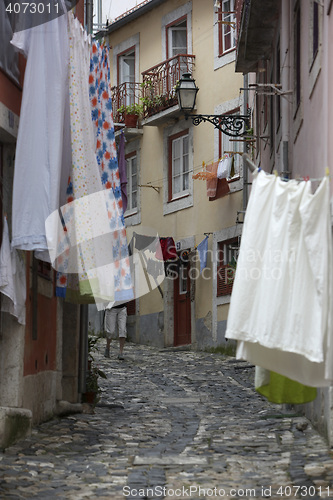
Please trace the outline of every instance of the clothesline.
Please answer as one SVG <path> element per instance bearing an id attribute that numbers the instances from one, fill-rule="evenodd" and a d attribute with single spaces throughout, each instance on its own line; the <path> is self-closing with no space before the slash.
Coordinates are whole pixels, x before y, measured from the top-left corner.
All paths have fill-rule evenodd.
<path id="1" fill-rule="evenodd" d="M 255 164 L 250 158 L 247 153 L 243 153 L 243 158 L 248 166 L 249 170 L 252 172 L 258 170 L 259 173 L 263 169 Z M 322 181 L 324 177 L 316 178 L 311 178 L 308 176 L 306 177 L 290 179 L 283 178 L 281 179 L 285 181 L 294 180 L 301 182 L 304 181 L 309 181 L 318 182 Z M 328 167 L 326 167 L 325 173 L 325 177 L 330 177 L 330 172 Z M 277 171 L 275 170 L 272 172 L 277 176 L 279 175 Z"/>

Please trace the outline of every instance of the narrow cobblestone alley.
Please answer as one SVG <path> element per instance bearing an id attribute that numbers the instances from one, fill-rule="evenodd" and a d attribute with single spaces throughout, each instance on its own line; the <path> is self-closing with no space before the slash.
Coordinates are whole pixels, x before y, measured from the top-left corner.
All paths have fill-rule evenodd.
<path id="1" fill-rule="evenodd" d="M 0 498 L 4 500 L 33 499 L 45 500 L 60 499 L 77 500 L 86 498 L 102 500 L 132 498 L 191 498 L 195 500 L 206 498 L 333 498 L 333 461 L 327 444 L 306 419 L 292 411 L 287 412 L 280 406 L 270 404 L 253 390 L 253 368 L 246 363 L 219 355 L 185 350 L 159 349 L 127 343 L 125 361 L 118 361 L 114 343 L 110 359 L 103 358 L 104 341 L 101 341 L 96 359 L 109 378 L 101 381 L 103 391 L 102 397 L 93 414 L 77 414 L 47 422 L 34 429 L 31 437 L 0 453 Z"/>

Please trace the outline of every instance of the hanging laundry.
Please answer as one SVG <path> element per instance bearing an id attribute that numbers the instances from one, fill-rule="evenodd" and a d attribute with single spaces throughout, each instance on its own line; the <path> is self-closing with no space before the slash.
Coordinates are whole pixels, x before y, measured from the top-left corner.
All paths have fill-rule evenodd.
<path id="1" fill-rule="evenodd" d="M 95 42 L 90 53 L 90 38 L 83 30 L 79 22 L 70 13 L 69 17 L 70 49 L 70 99 L 72 150 L 73 164 L 67 190 L 67 203 L 62 209 L 63 228 L 58 228 L 59 233 L 63 232 L 59 247 L 58 270 L 63 272 L 58 277 L 57 293 L 61 295 L 61 288 L 66 287 L 66 298 L 72 302 L 87 303 L 95 301 L 98 308 L 102 308 L 114 300 L 121 301 L 133 299 L 133 291 L 128 252 L 128 247 L 123 215 L 120 183 L 117 159 L 109 84 L 108 53 L 105 48 Z M 59 226 L 59 220 L 54 223 Z"/>
<path id="2" fill-rule="evenodd" d="M 25 325 L 26 313 L 25 305 L 26 299 L 26 274 L 25 263 L 20 257 L 18 251 L 15 249 L 11 249 L 9 235 L 7 218 L 5 216 L 3 228 L 2 243 L 0 251 L 0 291 L 2 295 L 1 300 L 1 309 L 3 312 L 7 312 L 16 317 L 20 324 Z"/>
<path id="3" fill-rule="evenodd" d="M 135 248 L 138 250 L 144 250 L 149 248 L 153 251 L 156 251 L 157 244 L 159 243 L 159 239 L 158 236 L 148 236 L 140 234 L 133 232 L 134 244 Z"/>
<path id="4" fill-rule="evenodd" d="M 157 261 L 151 258 L 149 258 L 147 262 L 147 271 L 152 277 L 156 279 L 164 273 L 164 266 L 162 262 L 161 261 Z"/>
<path id="5" fill-rule="evenodd" d="M 160 237 L 160 248 L 157 249 L 156 254 L 156 258 L 162 260 L 167 261 L 172 260 L 176 260 L 179 258 L 178 257 L 174 240 L 172 237 Z"/>
<path id="6" fill-rule="evenodd" d="M 122 230 L 113 233 L 112 255 L 114 260 L 117 264 L 114 269 L 115 301 L 126 301 L 131 300 L 133 296 L 127 238 L 124 219 L 123 215 L 127 207 L 126 183 L 125 142 L 124 134 L 120 137 L 122 149 L 119 166 L 118 162 L 113 119 L 109 59 L 109 49 L 107 44 L 96 41 L 92 44 L 90 65 L 89 84 L 89 90 L 92 118 L 94 126 L 96 141 L 96 155 L 103 187 L 112 190 L 114 195 L 117 211 L 112 210 L 110 214 L 110 225 L 113 230 L 117 227 Z"/>
<path id="7" fill-rule="evenodd" d="M 218 162 L 213 162 L 215 163 L 206 166 L 206 170 L 212 174 L 213 174 L 213 178 L 207 179 L 206 183 L 207 187 L 207 196 L 210 197 L 215 197 L 216 195 L 217 183 L 218 181 L 217 176 Z"/>
<path id="8" fill-rule="evenodd" d="M 64 179 L 68 180 L 68 172 L 71 162 L 71 149 L 64 149 L 64 134 L 68 127 L 69 116 L 66 110 L 66 95 L 68 95 L 68 69 L 69 53 L 67 29 L 67 12 L 53 20 L 15 33 L 11 43 L 27 57 L 15 160 L 12 211 L 12 247 L 24 250 L 35 250 L 44 252 L 48 250 L 45 229 L 45 221 L 50 214 L 59 207 L 60 186 Z M 48 260 L 44 253 L 42 257 Z"/>
<path id="9" fill-rule="evenodd" d="M 222 159 L 218 162 L 217 177 L 219 179 L 225 179 L 230 178 L 230 174 L 233 160 L 233 155 L 228 153 L 224 155 L 223 155 Z"/>
<path id="10" fill-rule="evenodd" d="M 192 176 L 193 179 L 205 180 L 209 179 L 213 179 L 216 177 L 215 174 L 207 170 L 205 162 L 202 162 L 202 170 L 199 172 L 193 175 Z"/>
<path id="11" fill-rule="evenodd" d="M 203 269 L 207 267 L 207 263 L 208 243 L 208 236 L 206 236 L 197 247 L 197 250 L 199 254 L 200 264 L 200 273 L 202 273 Z"/>
<path id="12" fill-rule="evenodd" d="M 53 255 L 53 265 L 57 270 L 67 274 L 72 286 L 65 282 L 64 276 L 59 276 L 57 291 L 66 285 L 66 297 L 70 290 L 84 301 L 109 300 L 113 299 L 114 291 L 109 289 L 105 272 L 105 281 L 100 274 L 99 269 L 103 263 L 110 265 L 113 271 L 112 245 L 107 246 L 105 240 L 110 234 L 110 218 L 108 214 L 115 214 L 116 207 L 113 191 L 104 191 L 99 173 L 95 151 L 95 137 L 91 117 L 91 112 L 88 89 L 90 58 L 90 38 L 83 29 L 80 23 L 70 11 L 68 15 L 69 27 L 70 79 L 69 91 L 71 126 L 72 156 L 72 166 L 67 191 L 67 204 L 61 208 L 61 222 L 58 213 L 54 212 L 47 221 L 47 227 L 52 235 L 52 228 L 57 228 L 58 238 L 58 243 L 56 251 L 50 250 Z M 115 223 L 114 231 L 120 229 Z"/>
<path id="13" fill-rule="evenodd" d="M 329 185 L 327 176 L 322 180 L 316 192 L 311 194 L 311 182 L 283 181 L 280 177 L 254 172 L 252 189 L 245 220 L 228 318 L 226 337 L 238 341 L 236 355 L 238 359 L 245 359 L 256 365 L 278 373 L 302 384 L 312 387 L 330 386 L 333 379 L 333 365 L 332 361 L 333 342 L 331 329 L 332 321 L 330 303 L 332 292 L 332 240 L 330 224 Z"/>
<path id="14" fill-rule="evenodd" d="M 124 132 L 122 132 L 119 139 L 118 156 L 119 176 L 120 178 L 123 209 L 124 214 L 126 212 L 128 202 L 127 193 L 127 173 L 125 155 L 125 136 Z"/>
<path id="15" fill-rule="evenodd" d="M 313 401 L 317 396 L 317 388 L 306 386 L 277 373 L 266 370 L 260 367 L 256 367 L 255 372 L 255 387 L 256 391 L 265 397 L 271 402 L 279 404 L 304 404 Z"/>

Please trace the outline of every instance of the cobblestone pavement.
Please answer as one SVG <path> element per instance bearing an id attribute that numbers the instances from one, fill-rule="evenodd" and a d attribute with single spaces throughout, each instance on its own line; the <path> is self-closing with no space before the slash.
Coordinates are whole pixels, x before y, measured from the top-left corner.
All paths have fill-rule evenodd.
<path id="1" fill-rule="evenodd" d="M 104 345 L 103 340 L 97 358 L 99 365 L 107 374 L 107 380 L 102 380 L 102 397 L 93 414 L 77 414 L 47 422 L 34 429 L 31 437 L 18 443 L 0 454 L 0 499 L 30 499 L 51 500 L 55 499 L 78 500 L 87 498 L 91 499 L 176 498 L 197 500 L 205 498 L 283 498 L 333 498 L 333 460 L 325 440 L 319 436 L 306 419 L 277 405 L 270 404 L 253 390 L 254 369 L 249 364 L 219 355 L 184 350 L 160 349 L 131 344 L 125 346 L 125 361 L 118 361 L 115 344 L 109 360 L 102 356 Z"/>

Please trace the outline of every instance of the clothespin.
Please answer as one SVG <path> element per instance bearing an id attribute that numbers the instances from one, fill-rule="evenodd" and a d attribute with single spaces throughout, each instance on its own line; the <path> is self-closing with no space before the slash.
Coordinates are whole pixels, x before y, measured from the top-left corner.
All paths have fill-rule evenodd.
<path id="1" fill-rule="evenodd" d="M 261 167 L 258 167 L 258 173 L 262 170 Z"/>
<path id="2" fill-rule="evenodd" d="M 308 177 L 310 176 L 305 176 L 307 177 L 303 177 L 303 180 L 307 182 L 307 180 L 308 182 L 310 178 Z"/>
<path id="3" fill-rule="evenodd" d="M 327 166 L 325 170 L 325 174 L 328 178 L 330 175 L 330 171 L 328 167 Z"/>
<path id="4" fill-rule="evenodd" d="M 277 177 L 278 177 L 278 173 L 277 170 L 273 170 L 274 175 Z"/>

